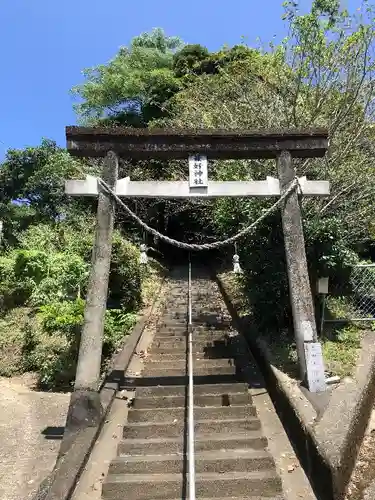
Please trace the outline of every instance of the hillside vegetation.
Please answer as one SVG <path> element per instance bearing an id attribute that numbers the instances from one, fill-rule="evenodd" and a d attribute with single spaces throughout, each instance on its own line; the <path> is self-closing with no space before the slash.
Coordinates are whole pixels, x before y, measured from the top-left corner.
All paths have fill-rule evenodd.
<path id="1" fill-rule="evenodd" d="M 3 189 L 2 207 L 5 214 L 3 243 L 0 258 L 0 375 L 8 376 L 29 371 L 37 372 L 41 386 L 47 388 L 68 388 L 74 377 L 80 337 L 95 228 L 95 201 L 87 202 L 69 200 L 64 194 L 64 179 L 76 176 L 78 165 L 67 153 L 50 142 L 43 142 L 40 146 L 22 151 L 9 151 L 7 157 L 0 170 Z M 107 360 L 119 346 L 136 321 L 138 312 L 153 299 L 156 284 L 163 270 L 161 265 L 151 260 L 148 267 L 143 269 L 139 263 L 139 239 L 130 241 L 120 228 L 116 228 L 114 234 L 107 310 L 106 314 L 103 353 L 103 370 Z M 79 171 L 86 166 L 80 164 Z"/>

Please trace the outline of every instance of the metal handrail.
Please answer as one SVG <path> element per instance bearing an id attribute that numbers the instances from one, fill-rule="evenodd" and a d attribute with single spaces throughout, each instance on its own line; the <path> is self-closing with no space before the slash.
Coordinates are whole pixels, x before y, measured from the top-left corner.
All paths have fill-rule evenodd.
<path id="1" fill-rule="evenodd" d="M 189 500 L 196 500 L 195 491 L 195 458 L 194 443 L 195 439 L 194 434 L 194 401 L 193 378 L 193 350 L 192 327 L 192 307 L 191 264 L 190 254 L 189 257 L 189 266 L 188 289 L 188 380 L 189 378 L 188 387 L 188 452 L 189 474 Z"/>

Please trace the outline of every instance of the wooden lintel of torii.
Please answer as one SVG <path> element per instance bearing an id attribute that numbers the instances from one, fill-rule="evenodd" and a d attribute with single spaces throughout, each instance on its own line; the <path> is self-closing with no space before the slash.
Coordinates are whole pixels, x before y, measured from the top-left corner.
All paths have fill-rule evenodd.
<path id="1" fill-rule="evenodd" d="M 320 129 L 299 129 L 266 131 L 248 130 L 193 130 L 175 129 L 169 130 L 128 128 L 118 127 L 94 127 L 94 128 L 71 126 L 66 128 L 67 149 L 73 156 L 88 157 L 105 157 L 108 151 L 114 151 L 118 157 L 140 160 L 157 159 L 163 160 L 184 159 L 191 154 L 207 155 L 211 159 L 224 159 L 277 158 L 281 151 L 289 151 L 292 157 L 297 158 L 323 157 L 328 147 L 328 134 L 326 130 Z"/>
<path id="2" fill-rule="evenodd" d="M 267 177 L 266 180 L 256 181 L 208 181 L 207 187 L 190 187 L 189 181 L 131 181 L 129 177 L 117 180 L 115 192 L 119 197 L 135 198 L 140 197 L 151 198 L 207 198 L 230 197 L 263 197 L 280 196 L 281 192 L 279 179 L 272 177 Z M 85 180 L 67 180 L 65 184 L 65 193 L 71 196 L 86 196 L 90 197 L 97 196 L 99 191 L 98 180 L 96 177 L 88 175 Z M 302 176 L 299 180 L 302 195 L 307 196 L 329 196 L 330 192 L 330 186 L 328 181 L 310 181 Z"/>

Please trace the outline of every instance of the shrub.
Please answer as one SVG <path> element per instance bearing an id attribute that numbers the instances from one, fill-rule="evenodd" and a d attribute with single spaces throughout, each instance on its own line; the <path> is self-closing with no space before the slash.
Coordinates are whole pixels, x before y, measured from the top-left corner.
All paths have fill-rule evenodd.
<path id="1" fill-rule="evenodd" d="M 0 374 L 7 375 L 27 371 L 38 372 L 41 385 L 46 388 L 68 387 L 74 379 L 84 312 L 86 288 L 92 249 L 93 234 L 92 219 L 85 227 L 84 220 L 78 217 L 74 227 L 62 222 L 53 227 L 41 224 L 29 227 L 20 237 L 20 248 L 0 257 L 0 307 L 5 315 L 0 326 L 0 347 L 7 354 L 0 358 Z M 110 274 L 108 307 L 105 317 L 102 368 L 135 323 L 137 317 L 135 313 L 142 303 L 142 283 L 145 271 L 139 264 L 139 252 L 136 247 L 124 239 L 119 232 L 115 230 Z M 12 334 L 6 334 L 10 327 Z M 14 321 L 13 316 L 20 318 Z"/>
<path id="2" fill-rule="evenodd" d="M 83 323 L 85 302 L 79 298 L 74 301 L 68 301 L 56 302 L 40 307 L 36 316 L 37 320 L 36 324 L 28 324 L 23 330 L 24 335 L 23 339 L 24 369 L 38 372 L 41 385 L 46 388 L 61 387 L 68 387 L 74 379 L 76 368 L 81 330 Z M 118 347 L 120 343 L 133 326 L 136 320 L 136 314 L 127 314 L 119 310 L 107 310 L 105 318 L 102 360 L 103 368 L 107 360 Z"/>
<path id="3" fill-rule="evenodd" d="M 0 312 L 5 310 L 13 306 L 13 294 L 15 287 L 14 260 L 12 255 L 4 255 L 0 257 Z"/>
<path id="4" fill-rule="evenodd" d="M 252 310 L 253 316 L 259 327 L 275 330 L 291 322 L 291 311 L 289 302 L 288 285 L 285 255 L 280 216 L 276 215 L 265 222 L 258 230 L 256 234 L 239 246 L 239 253 L 244 274 L 243 281 L 244 290 Z"/>
<path id="5" fill-rule="evenodd" d="M 73 339 L 77 337 L 80 333 L 80 329 L 82 325 L 85 304 L 84 300 L 78 298 L 74 301 L 54 302 L 40 307 L 39 309 L 38 316 L 44 329 L 49 335 L 53 335 L 57 331 L 65 334 L 68 338 Z"/>
<path id="6" fill-rule="evenodd" d="M 23 296 L 23 300 L 24 302 L 30 297 L 33 292 L 47 275 L 49 270 L 48 255 L 46 252 L 38 250 L 18 250 L 14 251 L 15 257 L 14 271 L 15 279 L 22 287 L 24 291 Z"/>
<path id="7" fill-rule="evenodd" d="M 53 252 L 48 253 L 38 250 L 17 250 L 15 253 L 15 265 L 14 270 L 15 280 L 22 285 L 23 293 L 23 304 L 27 301 L 31 305 L 38 306 L 50 301 L 72 299 L 76 297 L 80 294 L 81 288 L 86 286 L 88 274 L 88 266 L 80 256 L 74 254 Z"/>
<path id="8" fill-rule="evenodd" d="M 49 253 L 49 252 L 57 250 L 59 241 L 57 227 L 52 226 L 47 224 L 40 223 L 28 227 L 25 231 L 20 234 L 19 239 L 19 244 L 20 248 L 27 250 L 37 250 Z"/>
<path id="9" fill-rule="evenodd" d="M 74 301 L 64 301 L 48 304 L 40 307 L 36 315 L 36 322 L 32 325 L 28 324 L 24 330 L 24 360 L 26 370 L 38 372 L 40 385 L 47 388 L 58 387 L 68 387 L 74 377 L 75 373 L 81 327 L 83 318 L 84 302 L 81 298 Z"/>
<path id="10" fill-rule="evenodd" d="M 25 329 L 25 343 L 28 347 L 25 350 L 25 369 L 28 371 L 34 371 L 38 373 L 40 386 L 47 389 L 58 388 L 68 388 L 74 378 L 76 366 L 76 359 L 77 351 L 67 337 L 60 332 L 55 332 L 54 335 L 50 335 L 41 328 L 35 330 Z"/>
<path id="11" fill-rule="evenodd" d="M 109 304 L 111 308 L 118 309 L 122 309 L 126 311 L 137 310 L 142 303 L 142 293 L 141 266 L 139 262 L 139 251 L 134 245 L 124 239 L 119 232 L 115 231 L 113 237 L 113 243 L 111 265 L 109 281 Z"/>
<path id="12" fill-rule="evenodd" d="M 127 335 L 134 326 L 138 316 L 134 313 L 126 313 L 123 311 L 118 309 L 106 310 L 104 330 L 103 347 L 102 355 L 103 359 L 103 362 L 112 355 L 119 346 L 123 340 L 125 335 Z"/>
<path id="13" fill-rule="evenodd" d="M 10 376 L 18 373 L 22 373 L 25 369 L 23 354 L 23 348 L 24 328 L 26 324 L 33 320 L 29 317 L 30 309 L 24 308 L 15 308 L 4 315 L 0 320 L 0 376 Z"/>

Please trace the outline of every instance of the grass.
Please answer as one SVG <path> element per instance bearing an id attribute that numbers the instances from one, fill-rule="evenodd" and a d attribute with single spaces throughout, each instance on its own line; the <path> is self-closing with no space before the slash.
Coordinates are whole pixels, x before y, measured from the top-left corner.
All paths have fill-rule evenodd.
<path id="1" fill-rule="evenodd" d="M 343 377 L 346 376 L 352 376 L 355 367 L 357 363 L 360 347 L 360 342 L 361 332 L 356 326 L 351 326 L 338 333 L 340 337 L 341 333 L 347 334 L 348 333 L 351 338 L 356 341 L 355 346 L 351 341 L 347 342 L 346 340 L 338 341 L 339 340 L 334 341 L 324 340 L 322 345 L 323 349 L 323 356 L 326 363 L 326 369 L 333 374 Z"/>
<path id="2" fill-rule="evenodd" d="M 325 325 L 324 336 L 321 340 L 326 371 L 330 373 L 341 377 L 348 376 L 353 376 L 360 349 L 362 333 L 369 325 L 363 322 L 358 324 L 329 323 Z M 298 370 L 297 353 L 292 330 L 268 331 L 261 334 L 268 346 L 272 362 L 276 367 L 293 378 L 298 378 Z M 243 288 L 244 284 L 240 276 L 229 271 L 220 274 L 221 278 L 225 283 L 234 305 L 241 316 L 252 316 L 251 306 L 248 302 Z M 346 298 L 330 298 L 327 302 L 327 314 L 331 318 L 350 318 L 353 313 L 353 308 Z"/>
<path id="3" fill-rule="evenodd" d="M 321 337 L 324 358 L 326 362 L 327 370 L 338 376 L 352 376 L 358 360 L 358 356 L 360 351 L 362 334 L 369 326 L 367 322 L 361 322 L 351 323 L 349 321 L 346 323 L 325 323 L 322 338 Z M 355 309 L 348 299 L 344 297 L 328 297 L 326 304 L 326 312 L 325 317 L 328 319 L 336 319 L 349 318 L 355 316 Z"/>

